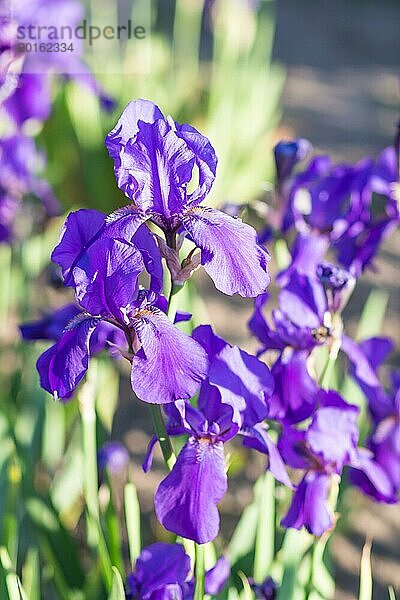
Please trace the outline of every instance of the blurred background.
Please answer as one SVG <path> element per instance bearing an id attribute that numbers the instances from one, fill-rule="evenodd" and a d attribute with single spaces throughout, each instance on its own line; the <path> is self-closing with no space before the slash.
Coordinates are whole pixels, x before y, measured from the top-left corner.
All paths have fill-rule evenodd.
<path id="1" fill-rule="evenodd" d="M 148 0 L 149 34 L 132 50 L 127 42 L 122 59 L 110 53 L 105 43 L 86 55 L 90 67 L 116 105 L 110 114 L 102 110 L 97 98 L 76 81 L 55 76 L 52 81 L 53 107 L 45 123 L 26 123 L 25 128 L 47 155 L 46 175 L 65 211 L 87 207 L 109 212 L 126 203 L 117 186 L 103 140 L 130 99 L 140 97 L 150 98 L 178 121 L 191 123 L 210 138 L 220 160 L 215 184 L 209 202 L 216 206 L 242 204 L 256 205 L 266 200 L 274 180 L 272 146 L 281 138 L 304 137 L 312 142 L 317 152 L 332 154 L 336 160 L 354 162 L 366 155 L 375 156 L 393 140 L 399 115 L 400 3 L 396 0 L 296 0 L 158 0 Z M 63 534 L 82 539 L 82 459 L 77 401 L 64 406 L 53 403 L 39 387 L 34 361 L 48 344 L 27 345 L 19 340 L 18 323 L 36 318 L 72 300 L 67 291 L 58 287 L 56 275 L 49 266 L 49 255 L 57 239 L 63 217 L 36 225 L 23 216 L 17 223 L 13 245 L 0 245 L 0 259 L 3 284 L 0 289 L 1 323 L 1 347 L 0 434 L 4 450 L 0 463 L 0 512 L 4 518 L 7 539 L 28 566 L 35 564 L 36 541 L 48 559 L 48 579 L 45 597 L 54 598 L 53 580 L 60 565 L 50 566 L 56 559 L 57 544 L 66 543 L 62 536 L 56 539 L 33 498 L 46 498 L 49 519 L 57 518 Z M 387 598 L 388 583 L 400 587 L 400 509 L 373 504 L 356 493 L 350 493 L 343 505 L 343 517 L 332 547 L 332 561 L 337 580 L 336 600 L 352 600 L 357 597 L 360 554 L 366 537 L 373 538 L 374 599 Z M 99 444 L 110 438 L 124 441 L 132 459 L 130 467 L 144 514 L 144 541 L 150 543 L 159 532 L 153 511 L 153 490 L 163 475 L 161 456 L 156 455 L 154 471 L 144 476 L 140 466 L 153 429 L 146 406 L 133 400 L 125 368 L 100 357 L 96 382 Z M 386 308 L 382 331 L 399 340 L 400 283 L 400 236 L 395 233 L 384 245 L 373 272 L 365 274 L 345 315 L 351 331 L 372 289 L 377 291 Z M 246 324 L 252 310 L 252 301 L 218 295 L 204 273 L 195 273 L 195 283 L 202 300 L 192 305 L 189 297 L 185 300 L 198 321 L 212 323 L 218 332 L 230 342 L 255 351 Z M 252 484 L 264 468 L 263 460 L 238 447 L 232 447 L 230 491 L 221 504 L 223 530 L 219 545 L 222 549 L 242 511 L 252 498 Z M 108 25 L 117 13 L 108 6 L 94 2 L 85 7 L 97 24 Z M 260 218 L 250 209 L 247 216 L 260 226 Z M 370 323 L 370 333 L 378 333 L 381 323 Z"/>

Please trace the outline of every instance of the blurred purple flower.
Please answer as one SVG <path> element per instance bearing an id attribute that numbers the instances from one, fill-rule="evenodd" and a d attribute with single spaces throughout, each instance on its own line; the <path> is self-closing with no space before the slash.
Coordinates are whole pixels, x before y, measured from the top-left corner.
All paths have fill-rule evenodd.
<path id="1" fill-rule="evenodd" d="M 377 372 L 380 366 L 388 355 L 393 349 L 393 343 L 388 338 L 370 338 L 358 344 L 366 358 L 370 370 L 367 377 L 366 369 L 360 371 L 357 367 L 357 363 L 353 362 L 350 372 L 360 386 L 367 398 L 369 410 L 372 418 L 372 428 L 367 441 L 367 447 L 372 453 L 375 463 L 384 470 L 388 479 L 388 488 L 384 493 L 373 485 L 363 473 L 351 471 L 351 481 L 357 485 L 366 493 L 378 501 L 393 502 L 400 498 L 400 375 L 398 371 L 391 371 L 391 386 L 389 390 L 385 390 L 378 377 Z"/>
<path id="2" fill-rule="evenodd" d="M 311 248 L 311 263 L 313 255 L 317 252 L 316 242 L 321 252 L 318 262 L 323 259 L 323 245 L 327 251 L 329 243 L 337 255 L 338 262 L 357 276 L 372 262 L 382 242 L 399 223 L 398 194 L 399 174 L 395 147 L 387 147 L 376 160 L 366 158 L 355 165 L 333 165 L 328 156 L 315 156 L 309 163 L 305 170 L 294 177 L 280 200 L 286 211 L 281 224 L 283 231 L 295 227 L 299 235 L 292 252 L 292 264 L 289 268 L 289 273 L 299 266 L 306 275 L 310 272 L 306 269 L 313 269 L 313 265 L 307 262 L 307 256 Z M 383 197 L 383 209 L 377 213 L 374 204 L 374 198 L 377 194 Z M 312 238 L 307 245 L 307 237 Z"/>
<path id="3" fill-rule="evenodd" d="M 189 579 L 191 569 L 190 560 L 183 547 L 179 544 L 156 543 L 144 548 L 136 562 L 134 570 L 127 578 L 128 598 L 140 600 L 193 600 L 194 588 L 194 580 Z M 230 574 L 230 565 L 225 557 L 221 557 L 213 568 L 205 574 L 205 593 L 214 596 L 218 595 L 222 590 Z"/>
<path id="4" fill-rule="evenodd" d="M 271 577 L 267 577 L 263 583 L 259 584 L 251 583 L 251 586 L 254 592 L 257 599 L 260 600 L 275 600 L 277 593 L 277 585 Z"/>
<path id="5" fill-rule="evenodd" d="M 20 208 L 20 204 L 18 200 L 7 195 L 0 195 L 0 243 L 9 243 L 13 241 L 15 233 L 14 232 L 14 222 L 18 215 Z"/>
<path id="6" fill-rule="evenodd" d="M 133 201 L 131 205 L 118 210 L 109 217 L 109 223 L 128 222 L 133 229 L 149 219 L 164 231 L 167 240 L 173 238 L 178 230 L 182 227 L 201 251 L 201 262 L 219 290 L 227 294 L 239 293 L 244 296 L 256 296 L 267 288 L 270 280 L 267 270 L 270 255 L 258 244 L 255 229 L 220 211 L 200 205 L 213 185 L 217 164 L 215 152 L 208 139 L 189 125 L 176 123 L 171 117 L 165 118 L 157 106 L 146 100 L 138 100 L 129 103 L 115 127 L 106 138 L 106 145 L 113 160 L 118 187 Z M 197 185 L 189 192 L 195 173 L 197 173 Z"/>
<path id="7" fill-rule="evenodd" d="M 129 463 L 129 453 L 123 444 L 118 441 L 112 441 L 104 444 L 98 451 L 98 464 L 101 469 L 107 469 L 114 474 L 118 473 L 124 470 Z"/>
<path id="8" fill-rule="evenodd" d="M 276 144 L 274 148 L 274 154 L 276 170 L 278 189 L 280 189 L 284 183 L 292 174 L 294 167 L 300 162 L 306 159 L 313 149 L 309 141 L 305 139 L 296 139 L 298 140 L 285 141 L 283 140 Z"/>
<path id="9" fill-rule="evenodd" d="M 6 241 L 10 241 L 14 236 L 14 221 L 18 214 L 20 201 L 29 194 L 35 195 L 42 203 L 44 211 L 47 216 L 54 216 L 61 213 L 61 208 L 49 185 L 40 175 L 43 170 L 45 161 L 42 153 L 38 152 L 32 139 L 22 134 L 15 134 L 0 139 L 0 201 L 1 205 L 0 216 L 0 226 L 4 231 L 2 238 Z"/>
<path id="10" fill-rule="evenodd" d="M 22 126 L 24 122 L 32 118 L 42 121 L 46 120 L 50 113 L 53 100 L 51 85 L 55 73 L 74 79 L 99 97 L 102 107 L 108 109 L 113 108 L 114 103 L 104 92 L 82 59 L 83 51 L 83 42 L 74 35 L 71 41 L 73 48 L 73 52 L 48 52 L 40 48 L 47 48 L 47 43 L 54 43 L 50 33 L 52 27 L 60 33 L 62 26 L 66 32 L 70 28 L 72 32 L 84 19 L 84 10 L 82 4 L 75 0 L 32 0 L 28 3 L 16 1 L 12 5 L 12 22 L 8 24 L 9 28 L 13 25 L 23 32 L 27 33 L 29 27 L 42 27 L 37 51 L 25 53 L 21 72 L 16 75 L 12 73 L 7 74 L 11 78 L 17 78 L 17 86 L 12 94 L 9 94 L 4 103 L 5 109 L 18 127 Z M 14 48 L 20 40 L 15 37 L 14 42 Z"/>

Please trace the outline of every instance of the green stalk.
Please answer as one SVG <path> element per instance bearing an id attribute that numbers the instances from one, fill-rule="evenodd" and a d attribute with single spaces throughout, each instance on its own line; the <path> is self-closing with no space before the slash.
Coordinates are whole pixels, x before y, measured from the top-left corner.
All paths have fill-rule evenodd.
<path id="1" fill-rule="evenodd" d="M 271 472 L 267 471 L 260 478 L 259 483 L 257 508 L 258 506 L 258 514 L 256 534 L 253 575 L 256 583 L 262 583 L 270 573 L 270 568 L 274 558 L 275 548 L 275 481 Z"/>
<path id="2" fill-rule="evenodd" d="M 205 575 L 205 567 L 204 546 L 196 543 L 195 546 L 195 585 L 194 600 L 204 600 Z"/>
<path id="3" fill-rule="evenodd" d="M 305 596 L 306 600 L 310 598 L 315 586 L 314 585 L 314 572 L 316 560 L 316 552 L 318 541 L 314 536 L 310 552 L 310 568 L 308 580 L 305 589 Z"/>
<path id="4" fill-rule="evenodd" d="M 129 551 L 131 567 L 133 569 L 137 559 L 139 557 L 141 550 L 141 532 L 140 509 L 136 487 L 133 482 L 129 482 L 125 485 L 124 492 L 124 497 L 125 517 L 128 540 Z"/>
<path id="5" fill-rule="evenodd" d="M 172 445 L 171 441 L 167 433 L 165 424 L 160 405 L 158 404 L 151 404 L 150 408 L 153 421 L 154 428 L 160 445 L 164 460 L 169 471 L 171 470 L 175 463 L 176 459 Z"/>
<path id="6" fill-rule="evenodd" d="M 111 589 L 112 581 L 112 566 L 111 561 L 101 526 L 98 496 L 97 444 L 96 433 L 95 388 L 94 381 L 96 373 L 95 368 L 95 362 L 92 362 L 87 379 L 79 395 L 79 405 L 82 422 L 82 435 L 84 462 L 84 490 L 86 510 L 87 542 L 92 551 L 98 555 L 105 585 L 108 591 Z"/>
<path id="7" fill-rule="evenodd" d="M 95 525 L 99 520 L 98 485 L 96 427 L 96 420 L 94 390 L 92 386 L 92 382 L 88 380 L 82 389 L 79 399 L 79 404 L 82 422 L 82 437 L 84 461 L 84 491 L 86 507 L 89 518 L 87 522 L 87 540 L 89 547 L 96 549 L 98 541 L 97 529 Z"/>
<path id="8" fill-rule="evenodd" d="M 168 308 L 167 315 L 172 322 L 176 321 L 175 320 L 178 304 L 178 300 L 177 295 L 183 288 L 184 286 L 171 283 L 171 287 L 169 296 L 168 301 Z"/>
<path id="9" fill-rule="evenodd" d="M 176 461 L 176 458 L 171 441 L 168 435 L 162 413 L 161 406 L 158 404 L 152 404 L 150 408 L 152 416 L 154 428 L 156 433 L 167 468 L 170 472 Z M 168 308 L 167 315 L 172 322 L 174 322 L 177 310 L 177 294 L 184 286 L 174 284 L 172 281 L 168 302 Z"/>

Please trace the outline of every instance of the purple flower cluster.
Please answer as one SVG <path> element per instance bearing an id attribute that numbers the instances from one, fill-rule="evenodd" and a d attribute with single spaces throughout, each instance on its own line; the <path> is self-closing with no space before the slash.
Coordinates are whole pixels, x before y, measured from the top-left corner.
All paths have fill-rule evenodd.
<path id="1" fill-rule="evenodd" d="M 399 162 L 396 144 L 385 149 L 375 160 L 367 158 L 354 165 L 344 164 L 334 165 L 328 156 L 318 155 L 311 158 L 303 171 L 294 173 L 295 165 L 311 155 L 311 146 L 305 139 L 291 142 L 280 142 L 275 149 L 275 155 L 277 175 L 277 209 L 270 216 L 270 221 L 279 235 L 287 235 L 292 231 L 297 235 L 291 251 L 292 259 L 290 267 L 279 275 L 280 282 L 285 283 L 293 270 L 308 275 L 314 273 L 316 265 L 321 261 L 329 248 L 334 254 L 339 264 L 349 270 L 353 275 L 358 276 L 372 264 L 382 242 L 399 223 Z M 267 240 L 273 233 L 270 224 L 260 237 Z"/>
<path id="2" fill-rule="evenodd" d="M 46 160 L 43 152 L 39 151 L 31 137 L 26 132 L 26 126 L 32 121 L 43 123 L 50 115 L 54 96 L 53 85 L 56 72 L 75 80 L 98 96 L 103 107 L 109 109 L 113 106 L 112 100 L 104 94 L 96 80 L 82 60 L 82 48 L 75 47 L 73 52 L 47 52 L 40 48 L 46 48 L 46 40 L 41 40 L 34 52 L 18 52 L 18 28 L 47 24 L 46 26 L 73 28 L 83 19 L 83 6 L 76 0 L 34 0 L 28 3 L 22 2 L 12 2 L 12 13 L 6 18 L 9 2 L 1 0 L 0 5 L 2 16 L 0 20 L 0 109 L 8 124 L 7 130 L 0 139 L 0 242 L 10 242 L 15 238 L 24 238 L 28 232 L 22 228 L 20 221 L 26 219 L 27 210 L 22 211 L 21 201 L 32 195 L 41 201 L 41 214 L 33 216 L 33 221 L 43 221 L 45 217 L 49 217 L 61 214 L 62 210 L 48 183 L 40 176 L 44 169 Z"/>
<path id="3" fill-rule="evenodd" d="M 283 232 L 296 231 L 289 267 L 280 273 L 278 304 L 268 320 L 262 311 L 269 300 L 269 254 L 260 244 L 254 229 L 228 214 L 203 205 L 216 175 L 217 159 L 210 141 L 190 125 L 180 125 L 147 100 L 132 101 L 106 139 L 118 185 L 131 202 L 108 216 L 94 210 L 82 210 L 69 214 L 51 258 L 60 268 L 65 286 L 72 288 L 77 302 L 20 328 L 25 339 L 51 339 L 55 342 L 37 361 L 42 387 L 59 399 L 69 399 L 86 373 L 91 356 L 105 348 L 130 362 L 132 391 L 144 402 L 163 405 L 168 435 L 186 438 L 173 466 L 155 492 L 155 510 L 160 523 L 172 533 L 204 545 L 219 534 L 218 506 L 228 488 L 224 446 L 239 435 L 244 445 L 267 456 L 267 469 L 294 494 L 281 526 L 306 529 L 318 537 L 335 525 L 333 497 L 345 469 L 354 484 L 380 502 L 397 502 L 399 491 L 400 426 L 399 375 L 394 372 L 389 393 L 380 383 L 377 370 L 392 347 L 388 341 L 377 337 L 358 344 L 344 333 L 342 312 L 363 269 L 370 264 L 383 238 L 397 222 L 398 171 L 390 147 L 375 161 L 363 161 L 355 166 L 333 167 L 327 157 L 314 157 L 303 173 L 292 175 L 296 164 L 308 156 L 312 147 L 305 141 L 279 144 L 275 149 L 278 194 L 282 210 L 277 221 Z M 171 277 L 171 297 L 201 264 L 221 292 L 255 298 L 255 308 L 248 327 L 261 343 L 257 357 L 218 337 L 209 325 L 198 326 L 189 337 L 175 323 L 192 316 L 181 312 L 175 316 L 162 292 L 164 287 L 163 258 Z M 190 575 L 190 562 L 181 545 L 154 544 L 143 551 L 128 582 L 133 598 L 192 598 L 194 582 Z M 341 351 L 352 374 L 368 398 L 373 426 L 365 447 L 359 447 L 359 408 L 345 401 L 337 391 L 329 389 L 330 367 Z M 214 596 L 229 575 L 224 558 L 206 576 L 206 592 Z M 254 588 L 259 597 L 274 598 L 276 585 L 270 580 Z M 373 194 L 384 195 L 384 216 L 372 216 Z M 330 357 L 321 375 L 316 373 L 316 357 L 322 346 Z M 143 467 L 146 472 L 151 468 L 153 450 L 158 439 L 152 438 Z M 108 465 L 114 446 L 105 446 L 99 458 Z M 260 357 L 268 351 L 271 368 Z M 328 247 L 338 261 L 328 262 Z M 183 260 L 180 254 L 185 247 L 191 248 Z"/>

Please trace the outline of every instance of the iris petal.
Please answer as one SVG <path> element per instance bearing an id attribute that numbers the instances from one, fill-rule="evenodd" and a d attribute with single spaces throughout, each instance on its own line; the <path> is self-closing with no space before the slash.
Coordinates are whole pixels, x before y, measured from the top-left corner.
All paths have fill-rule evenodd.
<path id="1" fill-rule="evenodd" d="M 168 403 L 180 399 L 186 399 L 192 397 L 196 392 L 202 380 L 206 377 L 208 369 L 208 360 L 205 352 L 201 346 L 171 323 L 167 316 L 158 309 L 153 308 L 139 311 L 135 320 L 135 328 L 141 347 L 134 357 L 132 363 L 131 383 L 134 391 L 140 399 L 150 403 Z"/>
<path id="2" fill-rule="evenodd" d="M 219 517 L 217 505 L 227 491 L 227 480 L 222 442 L 212 443 L 209 440 L 190 438 L 181 451 L 171 472 L 160 484 L 155 495 L 155 506 L 157 517 L 165 528 L 177 534 L 201 544 L 211 541 L 217 536 L 219 528 Z"/>
<path id="3" fill-rule="evenodd" d="M 256 231 L 250 226 L 216 209 L 198 207 L 186 211 L 182 218 L 183 225 L 202 252 L 201 257 L 202 264 L 220 291 L 229 295 L 237 293 L 245 297 L 254 297 L 265 291 L 270 282 L 270 277 L 267 270 L 270 257 L 267 251 L 257 243 Z"/>

